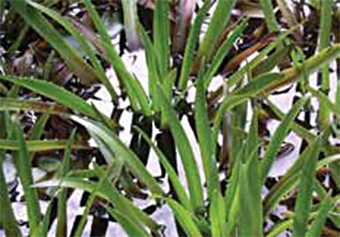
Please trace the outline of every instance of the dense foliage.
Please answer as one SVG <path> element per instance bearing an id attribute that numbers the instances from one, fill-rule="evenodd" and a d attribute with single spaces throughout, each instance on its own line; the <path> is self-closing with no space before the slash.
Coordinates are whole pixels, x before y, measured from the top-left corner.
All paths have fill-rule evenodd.
<path id="1" fill-rule="evenodd" d="M 6 0 L 0 2 L 1 29 L 0 60 L 0 163 L 4 168 L 0 170 L 0 224 L 6 236 L 48 236 L 81 236 L 88 220 L 92 216 L 91 236 L 104 236 L 109 222 L 117 222 L 128 236 L 161 236 L 165 233 L 177 233 L 181 236 L 275 236 L 286 231 L 291 236 L 340 236 L 340 218 L 340 5 L 333 0 L 254 0 L 204 0 L 113 0 L 101 1 L 79 0 Z M 69 220 L 70 207 L 66 201 L 72 198 L 76 190 L 83 190 L 81 205 L 86 208 L 74 223 Z M 175 220 L 176 230 L 169 231 L 169 226 L 164 226 L 152 215 L 165 207 L 170 208 Z M 146 59 L 147 78 L 142 78 L 127 64 L 126 55 Z M 26 233 L 13 205 L 23 201 L 27 209 L 28 234 Z M 272 175 L 271 169 L 278 160 L 292 155 L 295 150 L 293 159 L 287 159 L 289 168 L 282 174 Z M 292 103 L 285 112 L 273 97 L 289 93 Z M 293 133 L 301 140 L 301 144 L 291 144 L 286 137 Z M 98 92 L 104 90 L 109 99 L 98 97 Z M 16 198 L 19 188 L 23 194 L 23 200 Z M 273 129 L 268 124 L 277 120 L 278 126 Z M 160 168 L 159 176 L 153 172 L 158 164 Z M 148 206 L 141 208 L 140 200 L 145 200 Z M 125 115 L 131 116 L 131 123 L 127 123 Z M 131 138 L 123 139 L 123 133 L 128 133 Z M 36 178 L 36 170 L 44 173 Z M 96 101 L 105 102 L 99 107 Z M 150 162 L 152 156 L 158 162 Z"/>

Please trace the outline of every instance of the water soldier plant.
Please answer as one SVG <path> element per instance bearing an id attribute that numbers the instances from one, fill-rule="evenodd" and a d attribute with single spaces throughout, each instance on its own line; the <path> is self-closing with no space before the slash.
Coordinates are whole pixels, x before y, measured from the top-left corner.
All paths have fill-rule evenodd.
<path id="1" fill-rule="evenodd" d="M 53 222 L 56 222 L 55 236 L 82 236 L 89 216 L 93 217 L 90 236 L 105 235 L 108 224 L 103 222 L 103 212 L 109 216 L 109 220 L 118 223 L 128 236 L 161 236 L 165 233 L 176 233 L 180 236 L 275 236 L 286 231 L 292 236 L 338 236 L 340 228 L 340 157 L 339 134 L 340 102 L 340 45 L 336 21 L 340 22 L 340 6 L 330 0 L 296 1 L 290 6 L 286 0 L 237 0 L 197 1 L 175 0 L 49 1 L 18 0 L 1 2 L 0 14 L 3 27 L 0 84 L 0 163 L 3 167 L 8 157 L 14 163 L 27 210 L 29 233 L 25 233 L 13 208 L 13 192 L 9 188 L 6 170 L 0 168 L 0 224 L 6 236 L 51 236 Z M 291 131 L 302 140 L 294 159 L 285 173 L 274 179 L 270 172 L 277 159 L 285 152 L 286 138 Z M 128 51 L 144 51 L 147 70 L 147 86 L 125 63 L 122 56 Z M 76 189 L 84 191 L 82 199 L 84 211 L 76 222 L 70 222 L 68 201 Z M 170 226 L 163 227 L 151 214 L 164 207 L 170 208 L 175 219 L 176 229 L 168 232 Z M 88 99 L 96 99 L 98 88 L 105 88 L 111 100 L 105 102 L 114 108 L 109 116 Z M 294 103 L 285 113 L 273 99 L 273 95 L 293 90 Z M 158 177 L 147 167 L 150 154 L 155 154 L 162 175 Z M 313 75 L 322 71 L 320 92 L 312 83 Z M 316 126 L 310 116 L 315 100 L 319 106 Z M 132 122 L 129 126 L 121 120 L 123 112 L 131 114 Z M 45 170 L 44 177 L 37 180 L 32 171 L 37 168 Z M 267 121 L 277 120 L 280 124 L 269 133 Z M 122 132 L 131 130 L 130 144 L 122 139 Z M 113 68 L 119 86 L 114 85 L 108 73 Z M 144 209 L 137 205 L 137 199 L 146 200 L 149 205 Z M 313 32 L 308 25 L 319 21 L 319 31 Z M 334 80 L 335 101 L 330 97 Z M 223 78 L 222 82 L 215 87 L 217 78 Z M 48 203 L 43 214 L 42 202 Z M 198 153 L 192 146 L 197 143 Z M 185 177 L 180 176 L 182 166 Z M 305 7 L 311 11 L 305 15 Z M 189 125 L 183 126 L 186 119 Z"/>

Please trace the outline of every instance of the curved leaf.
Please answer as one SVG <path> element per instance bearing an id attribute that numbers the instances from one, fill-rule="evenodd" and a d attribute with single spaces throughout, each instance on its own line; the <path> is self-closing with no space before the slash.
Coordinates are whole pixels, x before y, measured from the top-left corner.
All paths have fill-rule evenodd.
<path id="1" fill-rule="evenodd" d="M 150 190 L 156 194 L 163 195 L 164 193 L 162 189 L 159 186 L 157 182 L 153 177 L 147 170 L 136 154 L 135 154 L 120 140 L 116 134 L 100 124 L 92 120 L 79 117 L 75 116 L 71 116 L 71 120 L 72 119 L 85 127 L 90 133 L 95 134 L 99 138 L 100 138 L 103 143 L 107 149 L 111 150 L 113 154 L 115 154 L 122 160 L 126 162 L 131 170 L 135 176 L 140 178 L 140 180 L 144 182 L 150 189 Z M 101 147 L 98 148 L 101 149 Z"/>
<path id="2" fill-rule="evenodd" d="M 11 75 L 0 75 L 1 80 L 9 81 L 17 85 L 19 85 L 52 99 L 59 103 L 72 109 L 80 112 L 87 116 L 95 118 L 96 114 L 91 106 L 84 100 L 80 97 L 70 92 L 65 89 L 54 84 L 50 82 L 45 81 L 26 77 L 15 76 Z"/>

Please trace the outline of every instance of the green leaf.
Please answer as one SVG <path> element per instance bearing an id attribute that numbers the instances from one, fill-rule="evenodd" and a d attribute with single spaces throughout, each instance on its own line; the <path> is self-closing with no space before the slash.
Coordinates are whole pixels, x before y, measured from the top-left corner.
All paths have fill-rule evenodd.
<path id="1" fill-rule="evenodd" d="M 171 101 L 173 97 L 173 90 L 176 79 L 177 74 L 177 70 L 175 69 L 173 69 L 173 70 L 169 72 L 167 76 L 163 82 L 162 87 L 165 97 L 169 100 L 167 101 Z M 161 126 L 165 126 L 167 123 L 167 117 L 166 117 L 164 112 L 161 112 Z M 158 92 L 157 95 L 158 97 Z"/>
<path id="2" fill-rule="evenodd" d="M 177 70 L 176 69 L 172 69 L 168 74 L 162 84 L 162 88 L 166 97 L 170 102 L 172 98 L 173 89 L 176 79 L 177 74 Z"/>
<path id="3" fill-rule="evenodd" d="M 106 204 L 106 208 L 110 213 L 119 223 L 128 235 L 129 236 L 150 236 L 142 227 L 138 225 L 134 222 L 127 216 L 122 212 L 116 210 L 107 205 Z"/>
<path id="4" fill-rule="evenodd" d="M 51 200 L 48 206 L 42 221 L 40 223 L 36 231 L 33 235 L 34 236 L 47 236 L 48 234 L 48 229 L 51 218 L 52 209 L 54 205 L 54 201 L 52 200 Z"/>
<path id="5" fill-rule="evenodd" d="M 218 49 L 215 56 L 213 57 L 210 68 L 206 73 L 204 77 L 204 83 L 206 89 L 212 78 L 217 72 L 222 63 L 226 56 L 227 55 L 237 39 L 243 32 L 247 26 L 248 25 L 248 21 L 246 20 L 242 20 L 241 22 L 235 29 L 227 38 L 223 43 Z"/>
<path id="6" fill-rule="evenodd" d="M 170 199 L 167 198 L 166 201 L 174 213 L 175 216 L 179 223 L 187 234 L 189 236 L 193 236 L 198 237 L 202 236 L 197 226 L 191 217 L 191 214 L 184 208 L 174 200 Z"/>
<path id="7" fill-rule="evenodd" d="M 52 50 L 48 56 L 48 57 L 45 64 L 43 68 L 43 74 L 42 78 L 48 81 L 50 79 L 50 75 L 52 71 L 53 67 L 53 62 L 56 56 L 56 51 L 54 50 Z"/>
<path id="8" fill-rule="evenodd" d="M 33 128 L 31 134 L 30 132 L 29 139 L 32 140 L 36 140 L 40 139 L 43 134 L 45 126 L 50 116 L 49 110 L 47 113 L 42 114 L 36 122 Z M 30 161 L 32 162 L 35 153 L 33 152 L 31 153 L 30 154 Z"/>
<path id="9" fill-rule="evenodd" d="M 210 7 L 210 3 L 209 1 L 205 1 L 203 5 L 200 9 L 198 13 L 190 30 L 190 31 L 187 43 L 185 49 L 183 62 L 179 81 L 178 88 L 183 91 L 186 90 L 188 81 L 189 74 L 193 61 L 195 48 L 199 40 L 200 30 L 207 13 Z"/>
<path id="10" fill-rule="evenodd" d="M 115 154 L 128 165 L 134 175 L 147 185 L 153 193 L 161 195 L 165 194 L 161 188 L 160 188 L 157 182 L 153 177 L 147 170 L 136 154 L 135 154 L 120 140 L 116 134 L 100 124 L 92 120 L 79 117 L 75 116 L 71 116 L 71 120 L 72 119 L 85 127 L 90 133 L 94 134 L 101 139 L 102 143 L 114 154 Z"/>
<path id="11" fill-rule="evenodd" d="M 337 196 L 331 199 L 329 194 L 321 203 L 319 208 L 318 213 L 315 219 L 311 225 L 310 228 L 306 234 L 306 236 L 319 236 L 321 235 L 322 229 L 325 223 L 329 213 L 336 204 L 340 202 L 340 196 Z"/>
<path id="12" fill-rule="evenodd" d="M 259 143 L 258 138 L 258 108 L 254 107 L 253 109 L 253 113 L 251 122 L 250 127 L 245 145 L 246 152 L 245 150 L 246 155 L 244 161 L 244 163 L 251 163 L 252 160 L 249 158 L 252 158 L 251 155 L 254 150 L 254 149 L 258 148 Z M 257 159 L 255 157 L 254 160 L 255 160 L 259 159 L 258 158 L 258 153 L 253 154 L 257 157 Z M 256 167 L 259 168 L 257 163 L 254 167 L 256 170 Z"/>
<path id="13" fill-rule="evenodd" d="M 337 154 L 324 158 L 318 162 L 317 167 L 318 169 L 322 167 L 332 163 L 334 162 L 338 162 L 340 159 L 340 154 Z"/>
<path id="14" fill-rule="evenodd" d="M 248 137 L 245 144 L 245 154 L 244 159 L 246 163 L 247 172 L 246 172 L 249 185 L 248 196 L 249 196 L 252 208 L 251 207 L 252 218 L 250 219 L 251 235 L 258 236 L 262 236 L 263 217 L 262 204 L 261 193 L 261 189 L 260 170 L 258 155 L 258 115 L 257 108 L 254 108 L 252 121 L 250 129 L 248 133 Z"/>
<path id="15" fill-rule="evenodd" d="M 236 106 L 243 103 L 248 100 L 248 96 L 240 95 L 229 95 L 225 97 L 225 98 L 222 102 L 215 116 L 212 136 L 214 151 L 213 149 L 213 154 L 217 153 L 216 152 L 216 147 L 219 129 L 226 112 L 230 110 Z"/>
<path id="16" fill-rule="evenodd" d="M 242 158 L 244 150 L 244 148 L 242 145 L 242 149 L 239 153 L 234 166 L 232 170 L 231 175 L 229 179 L 230 180 L 227 186 L 225 194 L 225 202 L 227 229 L 227 234 L 231 234 L 231 233 L 234 228 L 235 224 L 238 220 L 239 214 L 238 216 L 239 208 L 240 208 L 238 195 L 239 191 L 239 186 L 241 163 Z"/>
<path id="17" fill-rule="evenodd" d="M 138 223 L 142 222 L 152 230 L 157 230 L 159 227 L 148 215 L 137 207 L 128 199 L 121 195 L 115 187 L 109 183 L 107 178 L 103 185 L 96 191 L 96 195 L 110 202 L 121 212 L 126 213 L 133 222 Z M 52 179 L 38 183 L 32 186 L 34 187 L 41 188 L 52 187 L 75 188 L 82 190 L 87 191 L 91 193 L 95 188 L 97 184 L 96 182 L 85 180 L 81 178 L 77 177 L 66 177 L 61 179 Z"/>
<path id="18" fill-rule="evenodd" d="M 226 233 L 226 220 L 225 203 L 223 197 L 219 191 L 218 190 L 214 190 L 213 192 L 211 201 L 210 206 L 210 210 L 211 230 L 211 235 L 214 236 L 227 236 Z"/>
<path id="19" fill-rule="evenodd" d="M 65 149 L 67 144 L 67 140 L 30 140 L 26 141 L 26 147 L 27 151 L 32 152 L 37 152 L 55 150 Z M 5 150 L 18 151 L 21 149 L 20 145 L 20 141 L 16 140 L 12 140 L 0 139 L 0 149 Z M 88 145 L 82 142 L 73 142 L 72 145 L 72 149 L 91 149 Z"/>
<path id="20" fill-rule="evenodd" d="M 29 158 L 29 154 L 25 143 L 23 131 L 22 132 L 20 124 L 18 119 L 14 119 L 13 123 L 15 130 L 15 136 L 19 143 L 19 151 L 14 153 L 13 154 L 15 164 L 17 168 L 21 183 L 23 187 L 24 195 L 27 206 L 28 219 L 30 227 L 30 234 L 34 234 L 39 225 L 41 218 L 40 206 L 39 205 L 37 193 L 35 189 L 31 188 L 31 186 L 33 183 L 32 171 L 31 164 Z"/>
<path id="21" fill-rule="evenodd" d="M 222 145 L 223 143 L 222 149 L 224 149 L 224 154 L 230 156 L 228 161 L 230 168 L 234 165 L 237 155 L 240 149 L 243 144 L 243 140 L 238 138 L 239 130 L 244 131 L 245 129 L 247 117 L 247 103 L 243 103 L 238 105 L 231 111 L 225 114 L 224 119 L 222 126 L 222 132 L 224 137 Z"/>
<path id="22" fill-rule="evenodd" d="M 181 157 L 182 164 L 183 164 L 188 184 L 189 191 L 192 208 L 195 212 L 200 213 L 203 208 L 203 195 L 202 186 L 195 158 L 188 139 L 180 122 L 175 111 L 167 100 L 163 92 L 159 86 L 159 94 L 165 117 L 167 117 L 167 121 L 179 152 Z"/>
<path id="23" fill-rule="evenodd" d="M 208 27 L 198 51 L 198 57 L 206 57 L 207 61 L 210 61 L 211 56 L 215 47 L 218 38 L 227 24 L 230 18 L 232 9 L 233 9 L 235 2 L 234 0 L 229 0 L 227 1 L 223 0 L 219 0 Z"/>
<path id="24" fill-rule="evenodd" d="M 282 233 L 285 230 L 291 228 L 292 224 L 293 226 L 293 221 L 292 219 L 288 219 L 288 220 L 283 221 L 278 224 L 276 224 L 266 236 L 269 237 L 275 237 Z"/>
<path id="25" fill-rule="evenodd" d="M 100 167 L 95 163 L 93 163 L 94 170 L 96 174 L 99 178 L 99 180 L 92 191 L 91 194 L 86 202 L 85 208 L 80 219 L 80 220 L 77 225 L 76 229 L 74 233 L 74 236 L 81 236 L 83 232 L 84 228 L 86 224 L 87 218 L 90 212 L 90 210 L 93 204 L 98 191 L 99 190 L 106 184 L 110 184 L 109 183 L 107 179 L 108 175 L 112 172 L 116 175 L 119 175 L 121 172 L 122 166 L 116 166 L 115 163 L 111 163 L 105 173 L 101 171 Z"/>
<path id="26" fill-rule="evenodd" d="M 256 226 L 257 222 L 256 217 L 257 219 L 257 212 L 256 214 L 253 208 L 254 203 L 252 199 L 253 199 L 249 184 L 248 171 L 246 164 L 241 164 L 240 169 L 239 186 L 239 190 L 237 198 L 240 202 L 239 220 L 238 229 L 240 236 L 257 236 L 258 233 L 262 231 L 261 225 L 260 228 L 261 231 L 258 232 L 259 226 Z"/>
<path id="27" fill-rule="evenodd" d="M 160 108 L 157 91 L 156 89 L 157 85 L 160 81 L 160 77 L 159 68 L 157 60 L 157 56 L 158 56 L 152 43 L 150 38 L 145 31 L 142 25 L 140 23 L 140 31 L 143 41 L 144 45 L 147 64 L 148 70 L 148 79 L 149 93 L 152 99 L 153 106 L 156 112 L 160 110 Z"/>
<path id="28" fill-rule="evenodd" d="M 5 97 L 0 97 L 1 102 L 0 105 L 0 111 L 33 111 L 38 112 L 45 113 L 49 111 L 52 114 L 63 114 L 68 112 L 68 108 L 58 105 L 54 103 L 35 100 L 11 98 Z"/>
<path id="29" fill-rule="evenodd" d="M 311 143 L 316 139 L 316 135 L 309 131 L 305 128 L 299 124 L 294 121 L 291 126 L 292 130 L 299 136 L 303 138 L 309 142 L 310 143 Z M 282 120 L 282 119 L 285 115 L 280 109 L 277 105 L 267 98 L 266 101 L 267 101 L 270 108 L 278 118 Z M 331 145 L 327 142 L 325 142 L 322 147 L 322 150 L 326 152 L 328 152 L 332 154 L 336 153 L 340 153 L 340 149 L 337 147 Z"/>
<path id="30" fill-rule="evenodd" d="M 333 1 L 331 0 L 323 0 L 321 4 L 321 10 L 319 38 L 320 46 L 319 44 L 319 49 L 320 51 L 326 48 L 330 45 L 330 39 L 332 27 L 332 13 Z M 329 69 L 327 64 L 322 70 L 322 89 L 325 94 L 327 90 L 329 90 Z M 323 111 L 325 110 L 320 105 L 320 116 L 327 116 L 329 115 L 327 111 Z"/>
<path id="31" fill-rule="evenodd" d="M 281 43 L 281 47 L 277 48 L 273 53 L 269 55 L 255 66 L 252 70 L 252 76 L 255 77 L 264 73 L 270 72 L 271 71 L 279 64 L 287 58 L 291 50 L 291 48 L 282 44 Z"/>
<path id="32" fill-rule="evenodd" d="M 9 91 L 6 86 L 4 86 L 1 82 L 0 85 L 0 93 L 6 95 L 7 96 L 9 92 Z"/>
<path id="33" fill-rule="evenodd" d="M 263 185 L 269 172 L 272 164 L 281 146 L 281 144 L 286 136 L 294 119 L 298 114 L 301 108 L 302 108 L 309 98 L 309 97 L 305 96 L 300 99 L 300 100 L 296 102 L 288 113 L 283 119 L 281 123 L 274 133 L 269 144 L 266 152 L 262 160 L 261 165 L 261 182 Z"/>
<path id="34" fill-rule="evenodd" d="M 47 113 L 42 114 L 37 121 L 36 121 L 31 133 L 30 132 L 29 139 L 32 140 L 36 140 L 40 139 L 43 134 L 45 126 L 47 122 L 50 117 L 50 114 L 48 110 Z"/>
<path id="35" fill-rule="evenodd" d="M 187 210 L 191 210 L 190 202 L 185 190 L 179 179 L 176 172 L 163 153 L 151 140 L 144 131 L 137 127 L 134 127 L 142 136 L 145 140 L 154 150 L 161 163 L 166 171 L 179 199 L 181 203 Z"/>
<path id="36" fill-rule="evenodd" d="M 106 50 L 106 54 L 109 61 L 113 67 L 117 75 L 127 92 L 130 103 L 133 109 L 136 111 L 142 110 L 143 114 L 147 116 L 151 115 L 152 113 L 148 100 L 147 96 L 145 92 L 140 84 L 138 80 L 135 79 L 127 69 L 121 58 L 113 46 L 112 46 L 110 37 L 104 26 L 100 21 L 100 18 L 90 0 L 82 0 L 91 18 L 103 41 L 103 45 Z"/>
<path id="37" fill-rule="evenodd" d="M 299 180 L 302 168 L 304 163 L 307 162 L 310 157 L 309 155 L 311 152 L 312 148 L 316 146 L 316 140 L 307 147 L 307 148 L 299 157 L 292 166 L 280 180 L 271 188 L 263 201 L 264 211 L 264 216 L 266 216 L 269 212 L 275 208 L 275 207 L 286 193 L 294 187 L 296 186 Z M 340 155 L 334 155 L 326 158 L 319 161 L 317 165 L 318 169 L 326 165 L 336 161 L 340 161 Z"/>
<path id="38" fill-rule="evenodd" d="M 134 51 L 141 47 L 141 41 L 139 36 L 138 27 L 138 22 L 137 5 L 137 1 L 133 0 L 127 0 L 120 3 L 122 3 L 124 20 L 124 29 L 127 41 L 127 45 L 130 51 Z"/>
<path id="39" fill-rule="evenodd" d="M 80 97 L 68 91 L 67 90 L 52 83 L 41 80 L 31 78 L 23 77 L 8 75 L 0 75 L 0 79 L 14 83 L 14 84 L 22 86 L 35 92 L 50 98 L 63 105 L 80 112 L 87 116 L 96 118 L 96 115 L 91 106 L 84 100 Z"/>
<path id="40" fill-rule="evenodd" d="M 276 79 L 281 78 L 281 75 L 277 73 L 269 73 L 260 76 L 256 79 L 252 80 L 251 82 L 237 90 L 232 94 L 225 97 L 216 114 L 214 120 L 214 125 L 212 139 L 213 137 L 213 144 L 217 144 L 217 138 L 220 125 L 224 116 L 227 111 L 244 102 L 250 97 L 254 96 L 260 93 L 265 91 L 272 82 L 272 80 Z"/>
<path id="41" fill-rule="evenodd" d="M 57 220 L 57 224 L 56 235 L 59 236 L 66 236 L 67 234 L 67 189 L 61 189 L 58 194 L 58 199 Z M 71 167 L 71 144 L 75 137 L 76 132 L 75 128 L 71 134 L 66 146 L 65 152 L 64 153 L 63 162 L 59 172 L 58 173 L 58 177 L 61 177 L 60 178 L 64 176 L 70 171 Z"/>
<path id="42" fill-rule="evenodd" d="M 104 85 L 110 94 L 113 101 L 117 102 L 118 98 L 117 94 L 114 89 L 112 84 L 107 77 L 106 73 L 96 55 L 87 41 L 85 37 L 81 35 L 73 25 L 66 18 L 62 16 L 57 12 L 51 9 L 32 1 L 27 1 L 29 5 L 35 8 L 44 13 L 50 17 L 64 27 L 74 38 L 79 44 L 89 58 L 90 62 L 94 67 L 96 75 L 98 78 Z"/>
<path id="43" fill-rule="evenodd" d="M 270 32 L 277 31 L 279 30 L 279 25 L 276 20 L 274 10 L 272 4 L 270 0 L 260 0 L 261 5 L 262 9 L 263 12 L 265 16 L 265 20 L 268 28 Z"/>
<path id="44" fill-rule="evenodd" d="M 308 86 L 307 89 L 313 96 L 318 98 L 320 102 L 324 106 L 326 106 L 329 111 L 333 111 L 336 115 L 336 116 L 340 116 L 340 107 L 339 107 L 330 101 L 330 99 L 323 93 L 319 91 L 312 88 L 313 87 Z"/>
<path id="45" fill-rule="evenodd" d="M 0 151 L 0 207 L 1 205 L 0 214 L 0 221 L 3 229 L 6 236 L 22 236 L 22 234 L 15 218 L 11 203 L 11 201 L 9 198 L 9 194 L 7 188 L 7 186 L 3 172 L 3 162 L 4 152 Z"/>
<path id="46" fill-rule="evenodd" d="M 77 75 L 84 85 L 90 86 L 95 82 L 96 76 L 95 72 L 81 57 L 63 38 L 59 32 L 35 9 L 29 5 L 25 0 L 19 0 L 15 1 L 11 1 L 11 5 L 15 11 L 19 13 L 24 19 L 26 23 L 30 25 L 42 38 L 46 39 L 49 44 L 56 50 L 65 61 L 69 68 Z"/>
<path id="47" fill-rule="evenodd" d="M 248 72 L 252 71 L 262 60 L 286 38 L 293 32 L 298 29 L 299 25 L 294 27 L 283 33 L 271 43 L 266 47 L 252 60 L 243 67 L 236 72 L 228 79 L 227 83 L 229 88 L 234 86 L 241 81 L 244 75 Z"/>
<path id="48" fill-rule="evenodd" d="M 312 73 L 319 69 L 328 64 L 332 61 L 340 57 L 340 44 L 335 44 L 332 46 L 324 49 L 317 54 L 311 57 L 306 60 L 305 65 L 305 70 L 299 70 L 295 68 L 289 68 L 281 72 L 282 76 L 282 78 L 274 80 L 273 79 L 272 85 L 268 88 L 265 91 L 270 92 L 282 87 L 282 86 L 290 84 L 296 81 L 305 75 L 304 71 L 311 73 Z"/>
<path id="49" fill-rule="evenodd" d="M 252 96 L 250 95 L 255 95 L 266 90 L 266 88 L 268 88 L 274 80 L 279 80 L 283 77 L 282 74 L 273 72 L 269 72 L 271 73 L 266 73 L 259 76 L 251 81 L 243 87 L 242 87 L 234 92 L 237 95 L 247 95 Z"/>
<path id="50" fill-rule="evenodd" d="M 300 182 L 298 188 L 299 190 L 295 206 L 295 211 L 293 227 L 293 236 L 305 236 L 307 228 L 307 224 L 308 218 L 312 204 L 312 198 L 313 186 L 318 157 L 321 145 L 321 141 L 320 137 L 319 137 L 310 151 L 309 156 L 308 162 L 305 160 L 304 165 L 302 172 Z"/>
<path id="51" fill-rule="evenodd" d="M 153 22 L 153 34 L 154 46 L 157 56 L 156 58 L 158 61 L 160 75 L 159 73 L 159 77 L 161 84 L 168 72 L 169 56 L 169 28 L 168 11 L 168 7 L 169 1 L 156 1 L 155 6 Z"/>
<path id="52" fill-rule="evenodd" d="M 206 99 L 203 78 L 199 78 L 198 80 L 195 102 L 195 115 L 196 127 L 201 155 L 204 172 L 208 188 L 208 195 L 210 199 L 214 189 L 220 190 L 220 186 L 218 178 L 218 173 L 217 166 L 215 160 L 216 160 L 215 155 L 213 152 L 213 145 L 209 120 L 206 105 Z"/>

